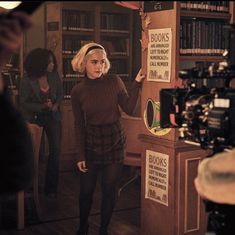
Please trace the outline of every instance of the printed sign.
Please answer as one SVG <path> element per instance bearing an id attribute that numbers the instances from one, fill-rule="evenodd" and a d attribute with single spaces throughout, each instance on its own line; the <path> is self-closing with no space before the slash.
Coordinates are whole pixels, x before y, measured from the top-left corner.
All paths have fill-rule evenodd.
<path id="1" fill-rule="evenodd" d="M 148 56 L 147 59 L 147 80 L 150 81 L 166 82 L 170 82 L 171 70 L 171 61 L 172 39 L 172 33 L 171 28 L 166 28 L 162 29 L 153 29 L 149 30 Z"/>
<path id="2" fill-rule="evenodd" d="M 168 206 L 168 195 L 169 173 L 169 156 L 165 154 L 148 150 L 146 150 L 146 169 L 145 190 L 145 198 L 147 198 L 160 203 L 166 206 Z"/>

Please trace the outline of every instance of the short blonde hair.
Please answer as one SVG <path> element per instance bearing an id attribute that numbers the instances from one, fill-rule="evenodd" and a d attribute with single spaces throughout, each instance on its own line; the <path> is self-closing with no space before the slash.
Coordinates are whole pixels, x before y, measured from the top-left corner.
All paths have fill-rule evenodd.
<path id="1" fill-rule="evenodd" d="M 107 57 L 107 54 L 103 46 L 99 44 L 95 43 L 88 43 L 83 46 L 74 57 L 71 62 L 73 70 L 78 72 L 81 73 L 85 73 L 85 70 L 86 62 L 90 55 L 91 55 L 98 52 L 102 52 L 105 56 L 105 63 L 104 74 L 107 74 L 110 68 L 111 67 L 110 62 Z M 92 48 L 93 47 L 99 47 L 93 49 Z M 90 48 L 92 49 L 91 50 L 89 50 Z"/>

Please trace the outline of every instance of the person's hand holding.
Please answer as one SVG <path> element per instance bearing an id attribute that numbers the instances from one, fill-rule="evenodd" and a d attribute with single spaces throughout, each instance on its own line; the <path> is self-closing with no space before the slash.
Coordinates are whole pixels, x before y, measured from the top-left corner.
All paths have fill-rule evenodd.
<path id="1" fill-rule="evenodd" d="M 78 163 L 77 161 L 77 166 L 80 171 L 83 172 L 87 172 L 88 168 L 86 166 L 86 162 L 84 161 L 79 161 Z"/>
<path id="2" fill-rule="evenodd" d="M 2 68 L 10 58 L 11 54 L 17 52 L 22 42 L 23 38 L 23 34 L 26 30 L 32 26 L 32 20 L 30 16 L 25 13 L 21 12 L 14 12 L 16 13 L 12 13 L 10 17 L 5 17 L 4 14 L 6 13 L 1 13 L 0 22 L 0 68 Z"/>
<path id="3" fill-rule="evenodd" d="M 141 82 L 145 79 L 145 75 L 142 74 L 142 69 L 140 69 L 135 79 L 137 82 Z"/>

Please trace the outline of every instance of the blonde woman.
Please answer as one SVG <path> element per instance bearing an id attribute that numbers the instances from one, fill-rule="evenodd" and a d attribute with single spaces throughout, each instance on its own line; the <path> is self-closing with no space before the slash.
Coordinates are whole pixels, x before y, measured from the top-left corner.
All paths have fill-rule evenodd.
<path id="1" fill-rule="evenodd" d="M 83 235 L 88 234 L 88 218 L 92 203 L 93 192 L 94 192 L 98 174 L 101 174 L 102 201 L 101 204 L 101 214 L 100 235 L 108 235 L 108 227 L 115 203 L 117 184 L 120 177 L 124 155 L 125 134 L 120 124 L 120 112 L 119 107 L 130 116 L 134 110 L 144 76 L 140 70 L 132 84 L 131 94 L 129 95 L 123 82 L 117 75 L 109 75 L 110 63 L 107 57 L 106 51 L 102 45 L 94 43 L 89 43 L 82 47 L 72 61 L 73 70 L 84 74 L 85 78 L 73 88 L 71 95 L 72 101 L 72 105 L 75 121 L 76 142 L 78 149 L 77 165 L 80 172 L 80 194 L 79 198 L 80 212 L 80 227 L 76 234 Z"/>

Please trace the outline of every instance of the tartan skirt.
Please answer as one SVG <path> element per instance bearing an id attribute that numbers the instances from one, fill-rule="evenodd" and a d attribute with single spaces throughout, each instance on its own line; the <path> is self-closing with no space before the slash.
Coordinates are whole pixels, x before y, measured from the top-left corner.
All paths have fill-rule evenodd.
<path id="1" fill-rule="evenodd" d="M 122 162 L 124 158 L 124 149 L 126 141 L 126 137 L 123 129 L 119 120 L 117 122 L 105 125 L 92 125 L 88 124 L 86 127 L 86 161 L 99 164 L 118 163 Z"/>

